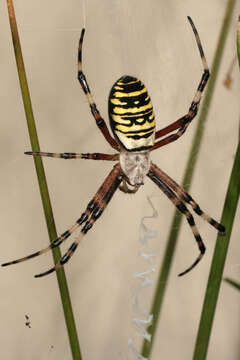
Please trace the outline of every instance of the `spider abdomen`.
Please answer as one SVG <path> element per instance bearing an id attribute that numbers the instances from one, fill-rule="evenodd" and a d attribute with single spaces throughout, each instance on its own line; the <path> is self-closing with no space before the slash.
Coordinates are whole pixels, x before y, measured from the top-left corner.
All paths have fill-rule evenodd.
<path id="1" fill-rule="evenodd" d="M 109 99 L 109 112 L 110 124 L 113 132 L 119 143 L 128 151 L 145 151 L 149 149 L 154 145 L 155 135 L 155 119 L 151 100 L 146 88 L 142 82 L 136 78 L 131 76 L 124 76 L 115 82 L 110 92 Z"/>

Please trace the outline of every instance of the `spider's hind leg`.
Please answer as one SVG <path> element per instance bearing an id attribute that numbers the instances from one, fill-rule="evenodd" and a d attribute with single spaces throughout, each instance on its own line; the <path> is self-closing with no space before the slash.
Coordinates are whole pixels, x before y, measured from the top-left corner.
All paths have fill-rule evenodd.
<path id="1" fill-rule="evenodd" d="M 41 277 L 49 274 L 61 268 L 64 264 L 68 262 L 77 248 L 79 244 L 82 239 L 86 234 L 93 226 L 95 222 L 102 214 L 104 210 L 122 181 L 122 172 L 119 164 L 117 164 L 111 172 L 105 181 L 101 188 L 105 190 L 101 197 L 99 191 L 97 193 L 95 197 L 89 204 L 91 204 L 91 216 L 88 216 L 84 225 L 79 235 L 72 244 L 67 251 L 56 265 L 48 270 L 42 273 L 35 275 L 35 277 Z"/>
<path id="2" fill-rule="evenodd" d="M 40 255 L 54 248 L 59 246 L 81 225 L 85 223 L 84 227 L 81 231 L 81 234 L 85 234 L 92 226 L 95 221 L 99 218 L 113 194 L 121 182 L 122 181 L 120 165 L 116 164 L 113 169 L 107 177 L 93 198 L 89 203 L 86 209 L 82 214 L 78 220 L 67 230 L 63 233 L 56 239 L 47 247 L 41 250 L 29 255 L 19 259 L 8 262 L 2 264 L 2 266 L 6 266 L 16 264 L 22 262 Z M 58 265 L 46 273 L 46 274 L 51 272 L 55 270 L 59 267 L 66 262 L 66 254 L 65 254 Z M 72 253 L 76 250 L 77 245 L 73 245 L 70 249 Z M 67 262 L 70 257 L 68 252 Z M 36 277 L 43 276 L 43 274 L 41 274 Z"/>
<path id="3" fill-rule="evenodd" d="M 174 191 L 181 199 L 192 207 L 195 213 L 201 217 L 216 229 L 220 232 L 221 235 L 225 235 L 225 227 L 221 224 L 219 223 L 203 211 L 191 196 L 168 175 L 160 169 L 154 164 L 152 164 L 152 170 L 153 168 L 155 174 Z"/>
<path id="4" fill-rule="evenodd" d="M 183 215 L 185 216 L 188 223 L 191 229 L 197 243 L 200 253 L 199 255 L 191 266 L 184 271 L 179 274 L 179 276 L 185 275 L 187 273 L 193 269 L 199 262 L 202 258 L 204 254 L 206 249 L 198 230 L 193 217 L 192 215 L 185 205 L 176 195 L 162 179 L 157 175 L 155 170 L 152 166 L 148 174 L 148 176 L 163 192 L 170 200 Z"/>

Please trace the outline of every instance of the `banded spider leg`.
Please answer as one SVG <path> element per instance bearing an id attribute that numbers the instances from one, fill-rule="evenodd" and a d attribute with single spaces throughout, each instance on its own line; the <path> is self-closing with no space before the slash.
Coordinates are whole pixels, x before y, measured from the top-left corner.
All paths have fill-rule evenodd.
<path id="1" fill-rule="evenodd" d="M 194 211 L 211 225 L 214 227 L 223 235 L 225 234 L 225 227 L 212 218 L 200 209 L 199 205 L 195 202 L 191 196 L 186 192 L 172 179 L 160 169 L 156 165 L 152 164 L 149 172 L 148 176 L 163 192 L 170 200 L 181 213 L 185 216 L 188 223 L 192 231 L 198 246 L 200 253 L 199 255 L 192 265 L 184 271 L 179 274 L 179 277 L 187 273 L 195 267 L 202 258 L 205 252 L 205 246 L 200 235 L 191 212 L 187 208 L 184 203 L 185 202 L 191 205 Z"/>
<path id="2" fill-rule="evenodd" d="M 206 59 L 204 54 L 199 35 L 195 26 L 191 18 L 188 15 L 188 19 L 192 27 L 200 54 L 204 71 L 192 102 L 189 109 L 188 113 L 173 123 L 162 129 L 156 132 L 155 140 L 173 131 L 179 129 L 176 133 L 171 134 L 160 140 L 155 143 L 151 151 L 175 141 L 181 137 L 185 132 L 187 128 L 191 122 L 195 117 L 197 115 L 201 99 L 202 92 L 203 92 L 208 80 L 210 74 Z"/>
<path id="3" fill-rule="evenodd" d="M 93 117 L 95 118 L 96 124 L 102 133 L 106 140 L 111 146 L 113 148 L 117 150 L 119 150 L 119 146 L 115 139 L 112 137 L 109 131 L 104 119 L 101 116 L 95 102 L 94 101 L 85 75 L 82 70 L 82 48 L 83 40 L 85 32 L 85 30 L 83 27 L 81 34 L 79 42 L 78 57 L 78 79 L 83 90 L 87 98 Z"/>
<path id="4" fill-rule="evenodd" d="M 66 153 L 68 152 L 61 153 L 41 152 L 35 152 L 29 151 L 23 153 L 27 155 L 39 156 L 50 157 L 54 158 L 67 159 L 83 159 L 100 160 L 117 161 L 119 158 L 119 154 L 113 154 L 93 153 Z"/>
<path id="5" fill-rule="evenodd" d="M 84 224 L 79 235 L 69 248 L 67 252 L 63 255 L 58 264 L 53 267 L 45 272 L 35 275 L 35 277 L 41 277 L 51 273 L 55 271 L 64 265 L 71 257 L 75 251 L 85 234 L 91 229 L 95 222 L 102 214 L 107 205 L 111 199 L 113 195 L 121 183 L 123 174 L 119 164 L 116 164 L 103 183 L 93 198 L 89 203 L 86 209 L 81 216 L 68 230 L 63 233 L 56 239 L 47 247 L 41 250 L 22 258 L 15 260 L 2 264 L 2 266 L 6 266 L 19 263 L 29 259 L 40 255 L 52 249 L 61 245 L 80 225 Z"/>

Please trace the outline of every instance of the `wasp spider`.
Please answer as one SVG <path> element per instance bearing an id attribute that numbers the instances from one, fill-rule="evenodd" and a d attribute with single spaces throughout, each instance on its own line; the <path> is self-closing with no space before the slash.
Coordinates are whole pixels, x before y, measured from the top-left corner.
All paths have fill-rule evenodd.
<path id="1" fill-rule="evenodd" d="M 207 83 L 210 74 L 204 54 L 198 33 L 190 17 L 188 18 L 194 33 L 203 65 L 203 73 L 196 92 L 187 114 L 161 130 L 156 131 L 154 114 L 152 104 L 146 88 L 140 80 L 132 76 L 125 75 L 116 81 L 112 86 L 108 100 L 110 124 L 114 137 L 112 137 L 104 120 L 101 116 L 91 94 L 88 83 L 82 69 L 82 47 L 85 29 L 82 30 L 79 43 L 78 60 L 78 79 L 86 96 L 93 116 L 98 127 L 109 144 L 118 152 L 114 154 L 92 153 L 60 153 L 38 152 L 26 152 L 27 155 L 40 156 L 67 159 L 84 159 L 118 161 L 113 168 L 78 220 L 47 247 L 23 258 L 2 264 L 4 266 L 18 263 L 40 255 L 60 245 L 77 229 L 82 226 L 80 234 L 62 257 L 58 264 L 47 271 L 34 276 L 40 277 L 51 273 L 63 266 L 72 256 L 82 239 L 93 226 L 95 222 L 102 214 L 115 192 L 118 188 L 125 193 L 135 193 L 143 183 L 145 177 L 147 176 L 158 186 L 174 205 L 185 217 L 192 231 L 200 252 L 194 263 L 179 275 L 184 275 L 197 265 L 205 253 L 205 247 L 192 215 L 184 203 L 188 204 L 196 214 L 200 216 L 224 235 L 225 227 L 202 211 L 193 198 L 171 178 L 154 164 L 150 161 L 150 152 L 179 139 L 185 132 L 192 120 L 197 115 L 202 93 Z"/>

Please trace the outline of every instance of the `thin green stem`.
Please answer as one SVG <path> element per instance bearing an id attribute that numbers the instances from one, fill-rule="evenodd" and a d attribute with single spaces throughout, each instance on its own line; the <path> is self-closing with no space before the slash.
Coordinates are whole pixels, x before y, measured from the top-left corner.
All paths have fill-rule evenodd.
<path id="1" fill-rule="evenodd" d="M 13 4 L 12 0 L 7 0 L 8 11 L 14 49 L 23 101 L 32 150 L 36 152 L 40 151 L 38 139 L 29 91 L 20 42 Z M 64 270 L 63 268 L 56 272 L 65 318 L 72 354 L 73 360 L 82 360 L 80 349 L 75 322 L 74 319 L 69 292 Z M 40 157 L 34 157 L 34 161 L 39 185 L 42 202 L 50 241 L 52 241 L 57 238 L 57 235 L 50 199 L 45 174 L 42 161 Z M 60 249 L 56 248 L 53 252 L 53 256 L 55 264 L 58 262 L 61 257 Z"/>
<path id="2" fill-rule="evenodd" d="M 203 306 L 199 328 L 196 342 L 193 360 L 202 360 L 206 359 L 207 351 L 214 317 L 222 276 L 230 238 L 234 219 L 239 198 L 240 190 L 240 174 L 239 170 L 240 156 L 240 142 L 238 146 L 232 171 L 225 201 L 221 222 L 226 228 L 226 237 L 218 236 L 213 257 L 205 298 Z"/>
<path id="3" fill-rule="evenodd" d="M 208 113 L 212 99 L 218 73 L 227 36 L 235 2 L 237 0 L 228 0 L 226 11 L 224 18 L 216 49 L 211 72 L 211 75 L 204 99 L 201 108 L 197 127 L 192 144 L 183 179 L 182 184 L 187 191 L 189 191 L 200 149 L 200 147 L 203 136 Z M 153 324 L 148 329 L 148 331 L 152 337 L 151 343 L 144 339 L 142 350 L 142 355 L 148 358 L 151 354 L 155 337 L 159 318 L 161 311 L 168 279 L 171 267 L 182 220 L 182 215 L 176 210 L 172 221 L 166 249 L 164 255 L 162 263 L 151 309 L 151 313 L 153 314 Z"/>

